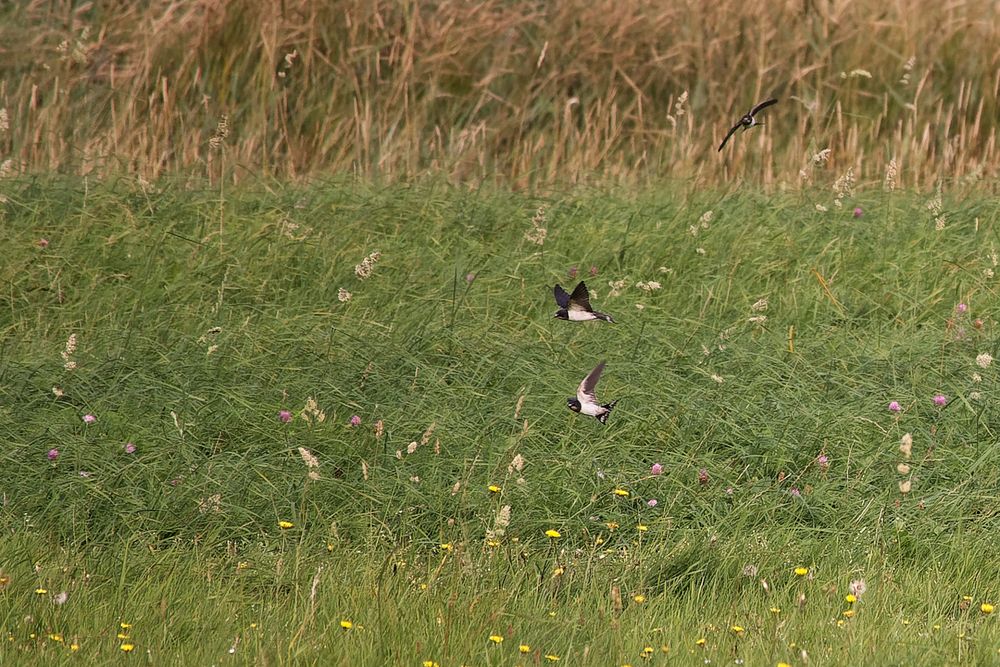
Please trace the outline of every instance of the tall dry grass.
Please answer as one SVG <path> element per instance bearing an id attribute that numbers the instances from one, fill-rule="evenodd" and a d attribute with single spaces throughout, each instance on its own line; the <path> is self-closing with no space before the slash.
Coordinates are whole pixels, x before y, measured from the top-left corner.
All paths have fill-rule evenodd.
<path id="1" fill-rule="evenodd" d="M 147 179 L 171 172 L 245 174 L 301 175 L 341 171 L 392 179 L 438 170 L 460 179 L 498 178 L 519 185 L 575 181 L 596 177 L 626 181 L 683 177 L 707 183 L 745 179 L 781 187 L 812 180 L 817 165 L 838 175 L 851 167 L 860 180 L 881 181 L 889 160 L 897 160 L 899 186 L 920 187 L 994 179 L 998 168 L 997 125 L 1000 114 L 1000 28 L 995 3 L 982 0 L 731 0 L 726 2 L 626 0 L 515 1 L 405 0 L 145 2 L 34 0 L 0 8 L 0 104 L 9 114 L 9 129 L 0 133 L 0 161 L 10 159 L 7 170 L 55 170 L 78 173 L 136 172 Z M 770 94 L 783 101 L 767 113 L 767 127 L 740 136 L 722 154 L 715 151 L 724 132 L 752 103 Z M 224 113 L 232 133 L 214 148 L 209 144 Z M 830 161 L 814 164 L 810 157 L 828 147 Z"/>

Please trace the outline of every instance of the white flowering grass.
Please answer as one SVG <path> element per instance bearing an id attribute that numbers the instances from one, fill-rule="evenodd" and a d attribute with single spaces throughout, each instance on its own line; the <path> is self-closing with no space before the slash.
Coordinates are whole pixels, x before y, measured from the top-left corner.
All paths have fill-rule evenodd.
<path id="1" fill-rule="evenodd" d="M 516 664 L 555 655 L 573 665 L 646 664 L 661 661 L 761 664 L 825 664 L 993 664 L 1000 644 L 996 618 L 980 610 L 1000 599 L 995 494 L 1000 478 L 995 350 L 997 302 L 992 244 L 1000 208 L 994 199 L 941 192 L 949 225 L 936 233 L 922 195 L 857 186 L 820 217 L 813 203 L 830 200 L 829 186 L 801 195 L 690 192 L 562 193 L 542 201 L 525 195 L 417 184 L 399 188 L 328 184 L 263 192 L 227 187 L 222 244 L 200 242 L 216 229 L 220 195 L 158 182 L 153 200 L 126 190 L 134 184 L 5 181 L 4 343 L 0 411 L 3 430 L 0 579 L 6 612 L 2 651 L 21 664 L 102 663 L 137 658 L 156 664 Z M 584 279 L 597 292 L 592 305 L 614 312 L 619 324 L 557 322 L 551 288 Z M 620 402 L 605 427 L 565 408 L 584 371 L 607 359 L 598 395 Z M 544 245 L 523 238 L 544 203 Z M 354 271 L 377 247 L 382 258 L 364 280 Z M 306 240 L 289 239 L 277 219 L 311 230 Z M 688 227 L 710 209 L 715 218 L 694 237 Z M 135 648 L 122 656 L 119 631 Z"/>

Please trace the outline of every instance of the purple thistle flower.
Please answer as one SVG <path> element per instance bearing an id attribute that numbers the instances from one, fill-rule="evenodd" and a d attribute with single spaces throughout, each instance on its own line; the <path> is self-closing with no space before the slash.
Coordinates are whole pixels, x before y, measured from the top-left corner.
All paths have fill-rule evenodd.
<path id="1" fill-rule="evenodd" d="M 468 272 L 465 278 L 467 283 L 471 285 L 476 278 L 476 274 L 472 272 Z"/>
<path id="2" fill-rule="evenodd" d="M 862 208 L 859 206 L 854 208 L 853 213 L 853 217 L 856 219 L 860 218 L 863 216 L 863 212 Z"/>
<path id="3" fill-rule="evenodd" d="M 698 472 L 698 481 L 700 485 L 707 485 L 709 482 L 709 476 L 707 471 L 705 468 L 701 468 Z"/>
<path id="4" fill-rule="evenodd" d="M 360 425 L 362 421 L 360 416 L 356 415 L 353 415 L 350 419 L 349 421 L 350 425 L 355 427 Z"/>
<path id="5" fill-rule="evenodd" d="M 55 448 L 51 448 L 47 453 L 47 457 L 49 461 L 55 461 L 60 454 L 59 450 Z"/>
<path id="6" fill-rule="evenodd" d="M 128 454 L 132 454 L 136 451 L 136 447 L 133 443 L 129 442 L 124 445 L 124 451 Z"/>
<path id="7" fill-rule="evenodd" d="M 657 499 L 653 498 L 652 498 L 647 501 L 647 506 L 651 508 L 656 507 L 658 503 Z"/>
<path id="8" fill-rule="evenodd" d="M 662 474 L 663 470 L 663 466 L 659 463 L 654 463 L 651 467 L 651 474 L 655 476 Z"/>
<path id="9" fill-rule="evenodd" d="M 597 267 L 592 265 L 589 270 L 589 273 L 591 277 L 596 276 L 598 272 L 598 268 Z"/>
<path id="10" fill-rule="evenodd" d="M 888 409 L 892 412 L 900 412 L 902 408 L 900 404 L 896 401 L 891 401 L 888 406 Z"/>
<path id="11" fill-rule="evenodd" d="M 799 489 L 796 487 L 790 487 L 792 488 L 788 491 L 792 496 L 797 498 L 801 497 L 801 493 Z"/>
<path id="12" fill-rule="evenodd" d="M 90 414 L 85 414 L 82 418 L 83 421 L 88 424 L 92 424 L 92 423 L 96 422 L 96 418 L 94 415 Z"/>
<path id="13" fill-rule="evenodd" d="M 291 412 L 287 410 L 280 410 L 279 413 L 279 418 L 281 422 L 286 423 L 290 422 L 293 417 Z"/>
<path id="14" fill-rule="evenodd" d="M 49 244 L 49 240 L 45 238 L 40 238 L 37 242 L 38 247 L 42 249 L 48 248 Z"/>
<path id="15" fill-rule="evenodd" d="M 960 314 L 965 314 L 963 313 L 967 312 L 968 308 L 967 304 L 963 303 L 959 303 L 956 307 L 956 311 Z"/>
<path id="16" fill-rule="evenodd" d="M 824 454 L 817 455 L 816 461 L 820 468 L 825 470 L 830 466 L 828 456 Z"/>
<path id="17" fill-rule="evenodd" d="M 571 266 L 568 272 L 568 276 L 571 278 L 575 278 L 577 276 L 578 272 L 578 267 L 576 266 Z"/>
<path id="18" fill-rule="evenodd" d="M 933 397 L 933 401 L 936 406 L 943 406 L 947 404 L 948 400 L 946 396 L 942 394 L 938 394 Z"/>

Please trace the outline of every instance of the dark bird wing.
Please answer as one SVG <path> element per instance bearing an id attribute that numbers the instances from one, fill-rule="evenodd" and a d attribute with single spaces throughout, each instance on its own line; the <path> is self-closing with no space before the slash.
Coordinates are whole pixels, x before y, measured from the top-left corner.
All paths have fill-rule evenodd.
<path id="1" fill-rule="evenodd" d="M 605 367 L 605 362 L 602 361 L 591 371 L 581 383 L 578 388 L 577 395 L 578 400 L 582 403 L 586 402 L 593 403 L 597 403 L 595 390 L 598 382 Z"/>
<path id="2" fill-rule="evenodd" d="M 582 280 L 574 289 L 569 298 L 569 309 L 576 310 L 581 310 L 589 312 L 593 310 L 589 301 L 589 293 L 585 284 Z"/>
<path id="3" fill-rule="evenodd" d="M 717 151 L 721 151 L 727 142 L 734 132 L 742 126 L 742 120 L 739 122 L 730 129 L 721 143 Z"/>
<path id="4" fill-rule="evenodd" d="M 752 116 L 756 114 L 764 109 L 777 103 L 779 101 L 775 98 L 772 98 L 756 105 L 748 114 Z"/>
<path id="5" fill-rule="evenodd" d="M 568 308 L 571 296 L 557 283 L 554 288 L 554 296 L 558 306 L 563 309 Z"/>

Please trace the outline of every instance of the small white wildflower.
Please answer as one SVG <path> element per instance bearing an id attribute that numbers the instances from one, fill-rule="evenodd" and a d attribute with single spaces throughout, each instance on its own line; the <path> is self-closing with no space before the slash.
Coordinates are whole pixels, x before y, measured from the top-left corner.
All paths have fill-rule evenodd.
<path id="1" fill-rule="evenodd" d="M 638 303 L 636 304 L 635 305 L 636 309 L 641 311 L 644 310 L 645 306 L 646 305 Z"/>
<path id="2" fill-rule="evenodd" d="M 649 292 L 661 289 L 661 284 L 657 281 L 647 281 L 643 282 L 637 282 L 636 287 L 644 291 Z"/>
<path id="3" fill-rule="evenodd" d="M 751 310 L 755 312 L 763 312 L 767 310 L 768 306 L 768 301 L 766 297 L 762 297 L 751 306 Z"/>
<path id="4" fill-rule="evenodd" d="M 896 180 L 897 176 L 897 163 L 894 157 L 889 162 L 886 169 L 883 186 L 883 190 L 891 192 L 895 190 L 897 184 Z"/>
<path id="5" fill-rule="evenodd" d="M 217 127 L 214 136 L 209 140 L 209 144 L 212 149 L 219 149 L 222 145 L 224 141 L 228 136 L 230 132 L 230 128 L 228 114 L 222 114 L 217 124 Z"/>
<path id="6" fill-rule="evenodd" d="M 720 384 L 724 383 L 724 379 L 722 376 L 713 373 L 710 377 L 715 382 Z"/>
<path id="7" fill-rule="evenodd" d="M 298 451 L 302 460 L 308 468 L 319 468 L 319 462 L 316 456 L 308 449 L 304 447 L 298 447 Z"/>
<path id="8" fill-rule="evenodd" d="M 853 595 L 858 599 L 860 599 L 867 589 L 866 583 L 863 579 L 851 581 L 849 585 L 849 592 Z"/>
<path id="9" fill-rule="evenodd" d="M 609 281 L 609 286 L 611 290 L 608 295 L 610 297 L 615 297 L 619 296 L 621 291 L 627 287 L 628 283 L 628 277 L 620 280 L 614 281 Z"/>
<path id="10" fill-rule="evenodd" d="M 982 396 L 980 392 L 978 391 L 973 391 L 969 393 L 969 399 L 974 401 L 978 401 L 981 400 Z"/>
<path id="11" fill-rule="evenodd" d="M 345 288 L 341 287 L 338 290 L 338 300 L 342 303 L 350 301 L 352 297 L 352 293 L 348 291 Z"/>
<path id="12" fill-rule="evenodd" d="M 980 383 L 982 380 L 982 376 L 977 372 L 973 372 L 971 376 L 971 379 L 973 383 Z"/>
<path id="13" fill-rule="evenodd" d="M 911 433 L 906 433 L 901 437 L 900 441 L 899 450 L 906 458 L 910 458 L 912 454 L 912 447 L 913 439 Z"/>
<path id="14" fill-rule="evenodd" d="M 828 208 L 822 204 L 818 203 L 815 204 L 815 209 L 820 212 L 824 212 L 828 211 Z"/>
<path id="15" fill-rule="evenodd" d="M 946 221 L 944 216 L 938 216 L 935 220 L 935 230 L 940 231 L 944 230 Z"/>
<path id="16" fill-rule="evenodd" d="M 748 318 L 748 322 L 761 326 L 765 323 L 767 319 L 767 315 L 759 315 Z"/>
<path id="17" fill-rule="evenodd" d="M 538 245 L 543 245 L 547 237 L 546 218 L 546 207 L 544 204 L 539 206 L 531 221 L 532 228 L 524 234 L 524 238 Z"/>
<path id="18" fill-rule="evenodd" d="M 418 447 L 418 443 L 415 441 L 411 441 L 407 447 L 407 455 L 415 453 Z"/>
<path id="19" fill-rule="evenodd" d="M 700 255 L 705 255 L 706 253 L 705 249 L 700 247 L 698 248 L 696 248 L 696 253 Z"/>
<path id="20" fill-rule="evenodd" d="M 985 352 L 980 354 L 976 358 L 976 364 L 980 367 L 984 369 L 988 368 L 991 364 L 993 360 L 992 356 L 988 353 Z"/>
<path id="21" fill-rule="evenodd" d="M 508 467 L 508 473 L 510 474 L 514 472 L 522 472 L 527 462 L 525 458 L 520 454 L 516 454 L 513 458 L 511 462 Z"/>
<path id="22" fill-rule="evenodd" d="M 7 109 L 5 107 L 0 109 L 0 132 L 7 132 L 9 129 L 9 117 Z"/>
<path id="23" fill-rule="evenodd" d="M 869 71 L 859 68 L 851 71 L 848 76 L 852 78 L 861 77 L 871 79 L 872 75 Z"/>
<path id="24" fill-rule="evenodd" d="M 358 278 L 364 280 L 371 276 L 376 263 L 380 260 L 381 254 L 377 249 L 363 259 L 361 263 L 355 266 L 355 273 Z"/>
<path id="25" fill-rule="evenodd" d="M 992 279 L 994 277 L 994 273 L 993 269 L 989 268 L 985 268 L 983 272 L 984 277 L 988 279 Z"/>
<path id="26" fill-rule="evenodd" d="M 910 492 L 912 487 L 912 481 L 910 480 L 899 481 L 899 490 L 902 494 L 906 494 Z"/>
<path id="27" fill-rule="evenodd" d="M 812 156 L 812 162 L 817 165 L 827 161 L 829 158 L 832 152 L 830 148 L 826 148 L 821 150 L 817 153 Z"/>
<path id="28" fill-rule="evenodd" d="M 657 269 L 659 273 L 664 274 L 668 274 L 673 272 L 673 269 L 665 266 L 661 266 Z"/>

